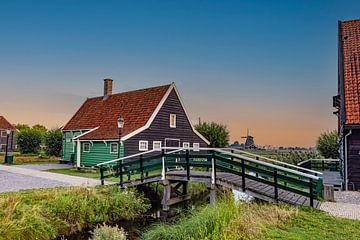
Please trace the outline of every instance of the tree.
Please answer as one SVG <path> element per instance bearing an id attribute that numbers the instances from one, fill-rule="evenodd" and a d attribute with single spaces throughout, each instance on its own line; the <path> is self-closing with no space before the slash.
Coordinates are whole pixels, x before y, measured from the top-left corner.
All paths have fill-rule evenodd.
<path id="1" fill-rule="evenodd" d="M 17 124 L 14 126 L 18 131 L 26 130 L 24 129 L 29 129 L 30 128 L 29 125 L 25 124 L 19 124 L 21 123 Z"/>
<path id="2" fill-rule="evenodd" d="M 36 129 L 32 129 L 28 128 L 29 129 L 24 129 L 17 134 L 16 141 L 18 146 L 21 153 L 38 153 L 40 149 L 40 145 L 42 141 L 42 133 Z"/>
<path id="3" fill-rule="evenodd" d="M 318 138 L 317 143 L 317 148 L 321 155 L 326 158 L 333 158 L 335 159 L 339 157 L 339 141 L 338 134 L 336 130 L 332 130 L 334 131 L 330 131 L 322 133 Z"/>
<path id="4" fill-rule="evenodd" d="M 226 125 L 221 124 L 213 122 L 209 123 L 205 122 L 203 122 L 196 125 L 195 128 L 199 133 L 203 135 L 206 139 L 210 141 L 210 147 L 220 148 L 225 147 L 228 145 L 229 139 L 229 132 L 227 129 Z"/>
<path id="5" fill-rule="evenodd" d="M 54 129 L 49 131 L 48 131 L 45 136 L 45 148 L 47 155 L 57 156 L 58 158 L 61 154 L 62 148 L 62 141 L 63 137 L 62 133 L 60 129 Z"/>

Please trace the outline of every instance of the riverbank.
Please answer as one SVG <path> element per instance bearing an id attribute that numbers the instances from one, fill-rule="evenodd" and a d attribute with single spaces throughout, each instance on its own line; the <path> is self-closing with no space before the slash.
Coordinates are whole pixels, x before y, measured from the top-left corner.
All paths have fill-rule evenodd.
<path id="1" fill-rule="evenodd" d="M 333 217 L 326 213 L 318 210 L 306 207 L 299 208 L 286 205 L 281 205 L 254 203 L 235 203 L 232 198 L 228 198 L 217 203 L 216 207 L 206 206 L 179 220 L 172 224 L 158 224 L 152 227 L 142 235 L 142 239 L 147 240 L 159 240 L 170 239 L 174 240 L 197 239 L 207 239 L 211 240 L 228 239 L 306 239 L 312 240 L 319 239 L 339 240 L 357 239 L 360 234 L 360 221 Z"/>
<path id="2" fill-rule="evenodd" d="M 121 220 L 129 220 L 134 219 L 145 213 L 150 207 L 148 201 L 140 194 L 134 190 L 120 190 L 116 187 L 105 186 L 105 187 L 86 188 L 80 187 L 68 187 L 37 190 L 31 190 L 12 193 L 0 194 L 0 239 L 26 239 L 30 240 L 34 239 L 54 239 L 62 236 L 66 236 L 87 229 L 92 228 L 98 224 L 117 222 Z"/>

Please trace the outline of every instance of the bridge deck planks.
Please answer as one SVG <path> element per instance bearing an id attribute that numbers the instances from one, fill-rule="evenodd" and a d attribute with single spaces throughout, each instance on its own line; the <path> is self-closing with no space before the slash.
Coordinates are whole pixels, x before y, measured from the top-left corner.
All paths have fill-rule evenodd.
<path id="1" fill-rule="evenodd" d="M 275 193 L 274 186 L 264 183 L 259 182 L 249 179 L 245 179 L 245 185 L 246 193 L 256 198 L 266 201 L 276 202 L 275 198 Z M 217 172 L 216 175 L 216 184 L 225 187 L 229 187 L 236 190 L 242 191 L 242 177 L 231 173 Z M 310 205 L 310 201 L 307 197 L 281 189 L 278 189 L 278 202 L 282 202 L 295 205 Z M 190 181 L 200 182 L 204 182 L 211 183 L 211 172 L 197 171 L 190 171 Z M 159 175 L 146 177 L 142 183 L 140 180 L 127 181 L 123 183 L 124 188 L 125 187 L 135 186 L 147 183 L 156 182 L 161 181 L 161 176 Z M 180 170 L 174 170 L 166 172 L 166 178 L 169 180 L 183 181 L 187 181 L 186 171 Z M 318 208 L 320 206 L 320 202 L 314 199 L 314 207 Z"/>
<path id="2" fill-rule="evenodd" d="M 274 197 L 275 193 L 274 187 L 268 184 L 262 183 L 249 179 L 245 179 L 245 186 L 246 190 L 251 196 L 253 192 L 256 196 L 255 197 L 267 201 L 272 198 L 275 203 Z M 294 193 L 282 189 L 278 189 L 278 201 L 295 205 L 310 205 L 310 201 L 307 197 Z M 242 177 L 234 174 L 228 173 L 218 172 L 216 175 L 216 180 L 218 185 L 226 185 L 225 188 L 230 185 L 234 186 L 231 188 L 242 191 Z M 173 171 L 167 173 L 167 178 L 170 180 L 175 177 L 178 180 L 182 178 L 186 182 L 186 171 Z M 211 172 L 190 171 L 190 180 L 193 178 L 211 178 Z M 314 199 L 314 207 L 319 208 L 320 202 Z"/>

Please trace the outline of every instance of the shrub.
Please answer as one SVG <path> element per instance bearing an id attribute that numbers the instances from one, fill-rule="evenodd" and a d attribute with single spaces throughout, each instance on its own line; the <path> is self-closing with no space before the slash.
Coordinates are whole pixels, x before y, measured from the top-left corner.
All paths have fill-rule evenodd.
<path id="1" fill-rule="evenodd" d="M 59 129 L 53 129 L 46 133 L 45 138 L 45 149 L 47 154 L 51 156 L 55 156 L 59 157 L 61 155 L 62 147 L 62 140 L 63 136 L 61 130 Z"/>
<path id="2" fill-rule="evenodd" d="M 123 228 L 119 228 L 116 226 L 114 227 L 108 226 L 104 224 L 105 225 L 99 226 L 93 231 L 93 235 L 92 240 L 126 240 L 126 234 Z"/>
<path id="3" fill-rule="evenodd" d="M 210 143 L 210 147 L 221 148 L 225 147 L 228 145 L 229 139 L 229 131 L 228 131 L 226 126 L 218 123 L 212 122 L 211 123 L 203 122 L 195 126 L 195 129 L 207 139 Z"/>
<path id="4" fill-rule="evenodd" d="M 329 132 L 325 132 L 320 135 L 317 141 L 317 148 L 323 157 L 327 158 L 331 158 L 335 159 L 339 157 L 339 141 L 338 134 L 336 130 Z"/>
<path id="5" fill-rule="evenodd" d="M 38 153 L 40 149 L 40 146 L 42 142 L 42 133 L 36 129 L 32 129 L 28 128 L 30 129 L 24 129 L 17 134 L 16 139 L 17 144 L 19 149 L 21 153 Z"/>

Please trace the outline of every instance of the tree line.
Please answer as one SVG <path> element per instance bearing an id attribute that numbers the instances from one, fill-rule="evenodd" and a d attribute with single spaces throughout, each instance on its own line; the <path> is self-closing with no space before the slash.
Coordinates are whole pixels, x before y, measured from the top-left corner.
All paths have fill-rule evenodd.
<path id="1" fill-rule="evenodd" d="M 43 125 L 37 124 L 31 127 L 25 124 L 16 124 L 15 127 L 18 131 L 16 135 L 16 143 L 19 151 L 25 154 L 32 153 L 36 154 L 43 150 L 44 150 L 47 155 L 52 156 L 57 156 L 57 157 L 61 156 L 62 148 L 62 142 L 63 136 L 60 128 L 57 128 L 49 130 Z"/>

